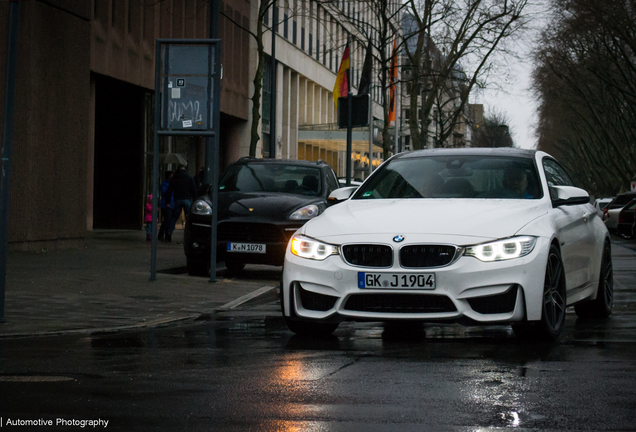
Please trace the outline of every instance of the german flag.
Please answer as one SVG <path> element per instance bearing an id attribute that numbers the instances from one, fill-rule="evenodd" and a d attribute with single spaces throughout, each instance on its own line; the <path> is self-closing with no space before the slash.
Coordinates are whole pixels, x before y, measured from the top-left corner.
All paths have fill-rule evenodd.
<path id="1" fill-rule="evenodd" d="M 333 91 L 333 96 L 336 110 L 337 112 L 338 106 L 338 98 L 342 96 L 342 97 L 347 96 L 349 89 L 348 81 L 349 57 L 349 44 L 347 44 L 340 65 L 336 80 Z"/>
<path id="2" fill-rule="evenodd" d="M 393 46 L 393 51 L 391 61 L 390 72 L 390 94 L 389 113 L 388 122 L 396 122 L 396 98 L 397 94 L 396 90 L 397 76 L 397 71 L 398 67 L 397 62 L 397 38 L 395 38 Z"/>

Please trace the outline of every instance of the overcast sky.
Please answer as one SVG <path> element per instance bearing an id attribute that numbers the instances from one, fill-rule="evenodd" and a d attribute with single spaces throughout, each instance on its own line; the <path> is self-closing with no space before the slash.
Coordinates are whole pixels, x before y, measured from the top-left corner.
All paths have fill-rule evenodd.
<path id="1" fill-rule="evenodd" d="M 512 78 L 510 82 L 504 85 L 503 91 L 487 91 L 480 95 L 476 95 L 474 103 L 484 103 L 486 114 L 489 108 L 494 109 L 503 113 L 510 119 L 510 126 L 513 132 L 513 137 L 516 147 L 530 149 L 535 148 L 537 140 L 534 135 L 535 131 L 536 115 L 535 117 L 536 101 L 532 96 L 529 88 L 530 84 L 530 75 L 532 67 L 529 61 L 521 61 L 512 67 Z"/>
<path id="2" fill-rule="evenodd" d="M 537 120 L 536 111 L 537 103 L 530 90 L 531 76 L 533 66 L 529 56 L 534 46 L 535 39 L 547 22 L 546 0 L 533 0 L 526 10 L 532 17 L 531 24 L 532 30 L 528 31 L 517 44 L 517 52 L 520 59 L 510 64 L 510 75 L 508 81 L 501 84 L 503 91 L 487 91 L 481 94 L 476 94 L 472 103 L 484 103 L 486 113 L 489 107 L 505 113 L 511 122 L 510 126 L 513 132 L 513 139 L 516 147 L 532 149 L 536 146 L 535 128 Z"/>

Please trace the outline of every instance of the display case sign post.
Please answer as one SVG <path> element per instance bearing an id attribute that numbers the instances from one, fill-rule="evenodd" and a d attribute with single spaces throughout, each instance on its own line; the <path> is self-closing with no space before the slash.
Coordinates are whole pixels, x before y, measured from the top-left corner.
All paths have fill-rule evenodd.
<path id="1" fill-rule="evenodd" d="M 153 154 L 153 220 L 157 220 L 158 211 L 157 206 L 160 197 L 159 188 L 159 136 L 200 136 L 210 138 L 214 143 L 213 151 L 206 154 L 206 165 L 210 167 L 211 187 L 216 192 L 218 177 L 218 151 L 219 135 L 221 60 L 221 41 L 217 39 L 156 39 L 155 91 L 155 130 Z M 217 197 L 217 193 L 212 193 L 212 209 L 211 234 L 210 281 L 215 283 L 216 277 Z M 157 224 L 153 224 L 151 254 L 151 273 L 150 280 L 156 280 L 157 230 Z"/>

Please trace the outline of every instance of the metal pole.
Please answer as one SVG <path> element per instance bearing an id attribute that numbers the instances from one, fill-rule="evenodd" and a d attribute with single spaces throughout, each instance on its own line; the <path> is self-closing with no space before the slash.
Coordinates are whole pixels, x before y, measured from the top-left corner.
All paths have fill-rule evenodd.
<path id="1" fill-rule="evenodd" d="M 271 62 L 272 71 L 271 72 L 271 88 L 270 111 L 270 133 L 269 156 L 271 158 L 276 158 L 276 96 L 277 72 L 276 49 L 276 35 L 278 27 L 278 9 L 274 0 L 273 5 L 272 39 Z"/>
<path id="2" fill-rule="evenodd" d="M 208 112 L 212 108 L 212 128 L 214 131 L 214 136 L 210 137 L 206 137 L 206 166 L 204 179 L 206 184 L 210 184 L 212 207 L 210 250 L 210 282 L 216 282 L 217 236 L 218 206 L 218 180 L 220 137 L 220 80 L 208 78 L 209 85 L 213 85 L 213 95 L 212 93 L 213 106 L 208 106 Z M 218 39 L 219 35 L 220 7 L 220 0 L 213 0 L 211 4 L 210 39 Z M 214 54 L 212 61 L 214 69 L 213 73 L 215 77 L 220 77 L 221 66 L 220 47 L 220 42 L 218 48 L 209 51 L 210 55 Z"/>
<path id="3" fill-rule="evenodd" d="M 350 75 L 351 67 L 346 70 L 347 78 L 347 84 L 348 88 L 347 101 L 348 106 L 347 108 L 348 112 L 347 119 L 347 131 L 346 154 L 346 186 L 351 186 L 352 167 L 352 163 L 351 159 L 352 155 L 352 92 Z M 349 60 L 351 63 L 351 51 L 350 38 L 349 36 L 347 45 L 349 48 Z"/>
<path id="4" fill-rule="evenodd" d="M 160 126 L 161 81 L 161 44 L 156 41 L 155 60 L 155 98 L 154 129 L 153 160 L 153 198 L 152 215 L 153 221 L 157 220 L 158 211 L 157 210 L 159 182 L 158 183 L 159 151 L 159 136 L 157 132 Z M 153 223 L 151 249 L 151 272 L 150 281 L 156 281 L 157 253 L 157 223 Z"/>
<path id="5" fill-rule="evenodd" d="M 10 1 L 6 75 L 5 80 L 5 101 L 2 144 L 2 153 L 0 183 L 0 297 L 0 323 L 6 322 L 4 315 L 6 272 L 6 267 L 8 244 L 8 227 L 10 179 L 13 137 L 15 97 L 15 89 L 17 62 L 19 16 L 19 1 Z"/>
<path id="6" fill-rule="evenodd" d="M 217 239 L 218 207 L 219 152 L 220 146 L 220 110 L 221 88 L 221 52 L 221 42 L 219 42 L 214 50 L 213 67 L 213 76 L 214 74 L 212 99 L 213 101 L 213 113 L 214 149 L 211 161 L 212 176 L 210 189 L 211 191 L 211 199 L 213 207 L 211 225 L 210 278 L 210 282 L 216 282 Z"/>
<path id="7" fill-rule="evenodd" d="M 400 88 L 399 81 L 396 76 L 395 88 L 394 92 L 395 96 L 395 152 L 396 154 L 400 152 L 399 134 L 400 114 L 401 113 L 399 104 L 400 98 L 399 99 L 400 92 Z M 396 67 L 399 72 L 399 61 L 400 57 L 396 55 Z"/>
<path id="8" fill-rule="evenodd" d="M 204 177 L 203 182 L 208 185 L 211 184 L 211 176 L 212 178 L 211 167 L 213 165 L 214 151 L 214 143 L 215 137 L 207 136 L 205 139 L 205 158 Z M 219 0 L 214 0 L 210 2 L 210 26 L 209 31 L 210 39 L 218 39 L 219 31 L 219 19 L 220 9 Z M 208 84 L 210 84 L 212 80 L 208 79 Z M 208 105 L 208 111 L 210 108 Z"/>
<path id="9" fill-rule="evenodd" d="M 373 100 L 371 96 L 372 94 L 372 86 L 370 86 L 369 99 L 368 121 L 369 127 L 369 161 L 368 174 L 371 175 L 373 171 L 372 163 L 373 157 L 372 158 L 373 152 L 373 110 L 372 108 Z"/>

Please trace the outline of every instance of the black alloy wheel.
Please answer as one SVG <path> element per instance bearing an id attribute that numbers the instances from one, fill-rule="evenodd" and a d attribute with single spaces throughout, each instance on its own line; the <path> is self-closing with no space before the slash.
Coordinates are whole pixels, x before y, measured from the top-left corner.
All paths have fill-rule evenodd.
<path id="1" fill-rule="evenodd" d="M 544 285 L 541 320 L 537 322 L 526 322 L 513 325 L 513 330 L 516 336 L 523 338 L 527 338 L 547 340 L 557 340 L 561 333 L 564 325 L 567 305 L 566 300 L 566 292 L 565 275 L 559 249 L 555 245 L 551 245 L 547 261 Z"/>
<path id="2" fill-rule="evenodd" d="M 556 338 L 560 333 L 564 324 L 566 309 L 565 277 L 564 270 L 559 251 L 553 244 L 549 254 L 544 286 L 543 307 L 542 321 L 547 335 Z"/>
<path id="3" fill-rule="evenodd" d="M 606 318 L 611 315 L 613 304 L 613 268 L 610 243 L 606 242 L 604 246 L 601 264 L 601 268 L 597 296 L 595 300 L 579 303 L 575 305 L 575 311 L 578 317 L 583 319 Z"/>

